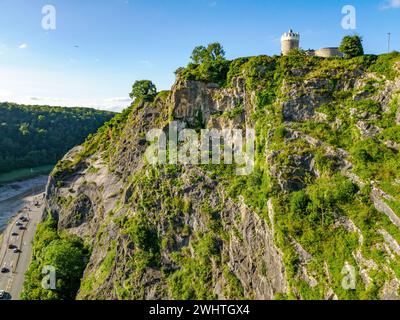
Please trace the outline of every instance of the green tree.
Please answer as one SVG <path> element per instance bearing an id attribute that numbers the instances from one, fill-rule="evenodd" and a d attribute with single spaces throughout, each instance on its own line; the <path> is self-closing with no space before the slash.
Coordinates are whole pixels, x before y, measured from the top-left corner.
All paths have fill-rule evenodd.
<path id="1" fill-rule="evenodd" d="M 216 61 L 221 61 L 225 60 L 225 52 L 221 44 L 219 43 L 212 43 L 207 46 L 208 47 L 200 46 L 196 47 L 193 51 L 191 57 L 192 62 L 195 64 L 199 64 L 208 63 Z"/>
<path id="2" fill-rule="evenodd" d="M 24 136 L 28 135 L 29 133 L 29 124 L 27 123 L 22 123 L 19 128 L 20 133 Z"/>
<path id="3" fill-rule="evenodd" d="M 362 43 L 362 39 L 359 35 L 355 35 L 353 36 L 348 36 L 344 37 L 341 44 L 339 50 L 343 53 L 344 53 L 346 58 L 353 58 L 355 57 L 364 55 L 364 51 Z"/>
<path id="4" fill-rule="evenodd" d="M 149 80 L 141 80 L 135 82 L 132 87 L 132 91 L 129 96 L 133 99 L 137 99 L 147 101 L 152 101 L 156 95 L 157 94 L 157 90 L 155 85 Z"/>
<path id="5" fill-rule="evenodd" d="M 185 78 L 188 80 L 192 80 L 217 83 L 222 84 L 226 80 L 226 76 L 229 70 L 229 61 L 225 59 L 225 51 L 220 43 L 210 43 L 207 47 L 199 46 L 194 49 L 191 56 L 191 61 L 186 69 L 181 69 L 177 70 L 177 75 Z"/>
<path id="6" fill-rule="evenodd" d="M 25 275 L 24 288 L 21 297 L 24 300 L 74 300 L 78 291 L 82 277 L 88 261 L 89 251 L 80 238 L 74 235 L 70 235 L 66 233 L 59 233 L 57 229 L 57 222 L 50 217 L 45 221 L 38 225 L 38 229 L 33 242 L 33 254 L 32 261 Z M 43 288 L 42 284 L 43 276 L 42 271 L 45 266 L 50 266 L 55 268 L 56 286 L 55 290 L 48 290 Z"/>
<path id="7" fill-rule="evenodd" d="M 77 246 L 76 243 L 68 239 L 60 239 L 52 242 L 49 246 L 44 249 L 43 260 L 44 265 L 54 266 L 56 270 L 58 294 L 61 299 L 74 299 L 80 286 L 80 281 L 86 266 L 86 253 L 83 246 Z"/>
<path id="8" fill-rule="evenodd" d="M 198 46 L 196 47 L 195 47 L 192 53 L 191 58 L 192 62 L 196 64 L 200 64 L 204 62 L 207 56 L 207 48 L 203 46 Z"/>

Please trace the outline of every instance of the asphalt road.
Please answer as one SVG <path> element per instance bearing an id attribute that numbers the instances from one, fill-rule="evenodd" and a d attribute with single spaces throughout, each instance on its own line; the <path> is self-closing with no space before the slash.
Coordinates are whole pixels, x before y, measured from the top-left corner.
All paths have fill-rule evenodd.
<path id="1" fill-rule="evenodd" d="M 43 193 L 37 195 L 25 197 L 21 200 L 24 205 L 16 217 L 12 220 L 3 234 L 3 239 L 0 250 L 0 268 L 6 268 L 8 272 L 4 273 L 0 273 L 0 290 L 5 290 L 8 299 L 15 300 L 19 300 L 22 291 L 24 279 L 24 275 L 28 267 L 31 260 L 32 247 L 32 243 L 36 230 L 37 225 L 40 221 L 42 212 L 43 198 Z M 20 250 L 14 253 L 14 250 L 9 248 L 11 244 Z M 28 218 L 29 222 L 23 222 L 19 219 L 22 217 Z M 21 223 L 25 229 L 21 230 L 17 223 Z M 1 201 L 0 208 L 1 210 Z"/>

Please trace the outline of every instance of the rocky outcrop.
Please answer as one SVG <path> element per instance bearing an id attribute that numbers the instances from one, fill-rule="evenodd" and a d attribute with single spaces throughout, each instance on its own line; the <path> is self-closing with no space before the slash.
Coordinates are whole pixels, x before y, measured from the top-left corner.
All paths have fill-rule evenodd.
<path id="1" fill-rule="evenodd" d="M 329 87 L 329 81 L 320 79 L 308 80 L 302 83 L 298 82 L 284 85 L 282 89 L 282 93 L 285 97 L 285 101 L 282 103 L 283 115 L 285 121 L 305 121 L 314 118 L 316 109 L 328 101 L 329 97 L 325 90 Z"/>
<path id="2" fill-rule="evenodd" d="M 51 214 L 57 221 L 59 230 L 76 234 L 91 246 L 91 254 L 78 295 L 78 299 L 172 299 L 176 298 L 209 299 L 273 299 L 277 297 L 335 299 L 353 297 L 341 288 L 340 258 L 347 267 L 355 267 L 361 284 L 357 286 L 356 293 L 370 294 L 373 290 L 378 298 L 393 299 L 398 297 L 399 283 L 392 269 L 400 254 L 398 240 L 381 218 L 387 216 L 395 227 L 400 228 L 400 219 L 387 202 L 398 200 L 382 192 L 375 183 L 359 172 L 348 140 L 380 139 L 384 126 L 380 124 L 398 89 L 398 81 L 385 81 L 385 89 L 378 95 L 380 78 L 365 71 L 363 66 L 348 68 L 347 64 L 340 70 L 312 70 L 312 66 L 293 68 L 288 74 L 280 72 L 266 76 L 268 68 L 264 66 L 242 72 L 225 87 L 215 84 L 178 78 L 168 96 L 157 97 L 155 101 L 134 105 L 119 123 L 110 125 L 101 132 L 103 141 L 94 140 L 92 149 L 85 146 L 72 149 L 58 165 L 47 185 L 45 218 Z M 161 129 L 168 135 L 167 127 L 172 119 L 178 122 L 180 128 L 208 129 L 257 128 L 257 146 L 256 169 L 248 178 L 234 179 L 226 168 L 182 165 L 150 166 L 144 156 L 149 145 L 145 135 L 152 129 Z M 382 115 L 353 106 L 367 99 L 379 102 L 383 108 Z M 394 152 L 398 152 L 397 141 L 381 141 Z M 345 190 L 329 190 L 331 181 L 336 179 Z M 324 249 L 339 254 L 334 260 L 323 255 Z M 320 195 L 314 185 L 319 181 L 325 189 Z M 378 83 L 368 90 L 364 89 L 371 80 Z M 371 255 L 364 247 L 374 241 Z M 368 224 L 372 221 L 377 224 L 370 231 Z M 345 202 L 349 193 L 355 197 Z M 320 108 L 332 105 L 332 110 Z M 294 191 L 299 198 L 292 199 Z M 254 85 L 258 76 L 260 83 Z M 384 259 L 374 259 L 382 255 Z"/>
<path id="3" fill-rule="evenodd" d="M 222 220 L 225 226 L 225 231 L 232 232 L 237 229 L 242 236 L 240 238 L 232 237 L 228 245 L 224 246 L 224 253 L 228 258 L 228 265 L 230 269 L 241 282 L 244 288 L 246 296 L 251 296 L 255 299 L 264 300 L 270 300 L 274 298 L 277 293 L 286 293 L 288 289 L 287 287 L 285 270 L 282 253 L 278 249 L 274 241 L 274 236 L 266 222 L 242 203 L 238 205 L 229 202 L 221 215 Z M 224 298 L 223 292 L 217 292 L 219 297 Z"/>
<path id="4" fill-rule="evenodd" d="M 382 199 L 382 194 L 379 189 L 374 189 L 371 194 L 371 198 L 377 210 L 383 213 L 388 216 L 388 217 L 392 222 L 395 225 L 400 229 L 400 219 L 387 203 Z"/>
<path id="5" fill-rule="evenodd" d="M 249 120 L 245 116 L 254 111 L 254 106 L 251 94 L 247 93 L 245 82 L 243 78 L 236 78 L 231 88 L 221 88 L 216 84 L 209 84 L 196 81 L 178 80 L 173 87 L 172 94 L 170 99 L 174 116 L 178 120 L 183 120 L 193 127 L 204 125 L 210 128 L 226 128 L 226 124 L 229 123 L 228 128 L 237 127 Z M 218 118 L 225 113 L 242 107 L 243 111 L 234 118 L 230 123 L 225 119 Z M 225 123 L 221 123 L 224 119 Z"/>
<path id="6" fill-rule="evenodd" d="M 360 131 L 361 135 L 366 138 L 370 138 L 375 136 L 382 132 L 383 130 L 380 128 L 371 124 L 362 121 L 358 121 L 356 126 Z"/>
<path id="7" fill-rule="evenodd" d="M 388 81 L 386 81 L 383 89 L 379 90 L 379 92 L 375 99 L 377 101 L 382 105 L 384 111 L 387 112 L 390 110 L 390 105 L 392 102 L 394 97 L 400 93 L 400 78 L 397 79 L 393 81 L 386 80 Z"/>

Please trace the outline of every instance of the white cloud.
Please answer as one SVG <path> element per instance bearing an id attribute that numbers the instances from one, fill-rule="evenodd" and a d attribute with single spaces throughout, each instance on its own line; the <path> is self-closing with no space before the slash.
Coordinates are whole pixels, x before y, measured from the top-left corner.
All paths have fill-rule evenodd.
<path id="1" fill-rule="evenodd" d="M 381 5 L 381 9 L 384 10 L 392 9 L 396 9 L 400 8 L 400 0 L 387 0 Z"/>
<path id="2" fill-rule="evenodd" d="M 132 99 L 124 97 L 114 97 L 116 98 L 111 98 L 107 99 L 107 102 L 121 103 L 130 102 L 132 101 Z"/>
<path id="3" fill-rule="evenodd" d="M 30 99 L 28 100 L 37 101 L 45 101 L 58 102 L 62 102 L 67 100 L 63 98 L 51 97 L 42 97 L 36 96 L 27 97 Z"/>
<path id="4" fill-rule="evenodd" d="M 29 97 L 29 99 L 35 101 L 39 101 L 43 99 L 39 97 L 36 97 L 32 96 L 34 97 Z"/>
<path id="5" fill-rule="evenodd" d="M 25 43 L 22 43 L 21 46 L 20 44 L 18 48 L 21 49 L 25 49 L 29 46 Z"/>

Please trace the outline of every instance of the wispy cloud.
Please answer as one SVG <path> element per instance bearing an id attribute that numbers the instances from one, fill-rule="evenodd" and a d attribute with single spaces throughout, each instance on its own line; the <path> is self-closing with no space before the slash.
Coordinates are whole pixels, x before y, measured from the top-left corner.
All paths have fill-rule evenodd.
<path id="1" fill-rule="evenodd" d="M 122 103 L 131 102 L 132 100 L 132 99 L 125 97 L 117 97 L 113 98 L 110 98 L 106 100 L 109 102 L 118 103 Z"/>
<path id="2" fill-rule="evenodd" d="M 23 44 L 20 44 L 18 48 L 21 49 L 25 49 L 29 46 L 25 43 L 21 43 Z"/>
<path id="3" fill-rule="evenodd" d="M 382 10 L 395 9 L 399 9 L 400 7 L 400 0 L 387 0 L 381 4 L 381 8 Z"/>
<path id="4" fill-rule="evenodd" d="M 140 63 L 147 66 L 148 67 L 152 67 L 154 66 L 152 62 L 148 60 L 140 60 L 139 63 Z"/>
<path id="5" fill-rule="evenodd" d="M 67 100 L 63 98 L 51 97 L 42 97 L 36 96 L 27 97 L 30 99 L 28 100 L 37 101 L 45 101 L 58 102 L 62 102 Z"/>

